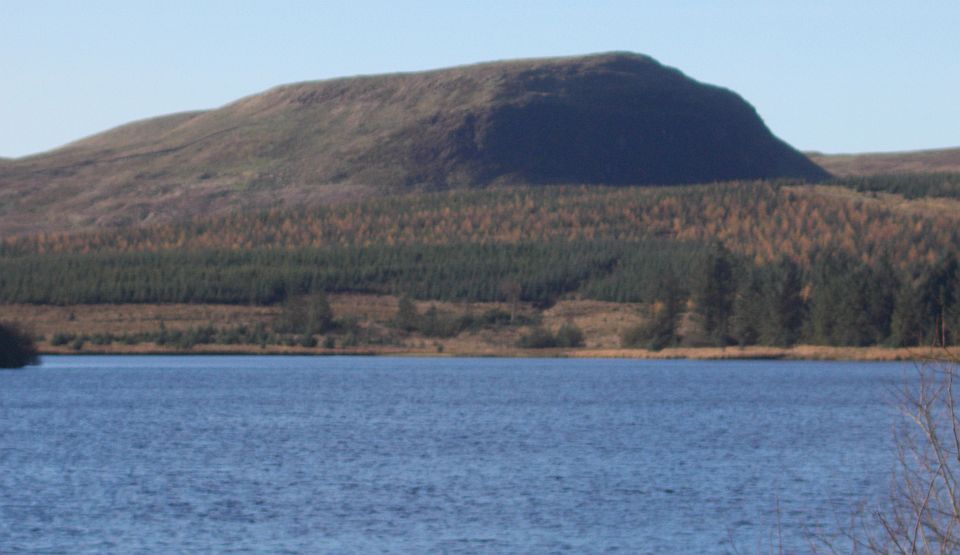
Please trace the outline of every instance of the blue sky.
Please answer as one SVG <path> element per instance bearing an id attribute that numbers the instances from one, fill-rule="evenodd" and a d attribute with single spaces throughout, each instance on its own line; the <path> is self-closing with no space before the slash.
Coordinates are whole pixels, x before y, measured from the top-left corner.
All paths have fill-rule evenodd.
<path id="1" fill-rule="evenodd" d="M 427 69 L 489 60 L 626 50 L 645 53 L 699 80 L 727 87 L 749 100 L 776 134 L 800 149 L 830 152 L 885 151 L 960 146 L 960 3 L 956 1 L 684 1 L 392 1 L 309 2 L 189 1 L 181 2 L 0 0 L 0 156 L 20 156 L 45 150 L 128 121 L 185 110 L 212 108 L 279 84 L 349 75 Z"/>

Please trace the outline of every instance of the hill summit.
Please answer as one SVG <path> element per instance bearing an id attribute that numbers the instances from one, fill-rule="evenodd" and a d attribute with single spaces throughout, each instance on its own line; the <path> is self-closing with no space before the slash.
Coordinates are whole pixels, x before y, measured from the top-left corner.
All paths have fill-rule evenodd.
<path id="1" fill-rule="evenodd" d="M 281 86 L 213 110 L 178 114 L 132 123 L 40 155 L 0 163 L 0 233 L 168 221 L 195 215 L 285 204 L 322 203 L 389 192 L 510 184 L 673 184 L 782 177 L 816 180 L 828 177 L 825 171 L 771 133 L 752 107 L 732 91 L 698 82 L 646 56 L 625 52 L 589 56 L 488 63 L 419 73 L 346 78 Z"/>

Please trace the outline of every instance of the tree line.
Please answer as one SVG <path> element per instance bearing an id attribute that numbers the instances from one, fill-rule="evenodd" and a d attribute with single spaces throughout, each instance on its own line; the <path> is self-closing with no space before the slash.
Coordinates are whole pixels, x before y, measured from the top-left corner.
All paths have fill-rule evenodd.
<path id="1" fill-rule="evenodd" d="M 821 252 L 806 266 L 785 257 L 766 263 L 727 249 L 723 244 L 650 240 L 645 242 L 587 241 L 501 245 L 410 245 L 288 250 L 270 249 L 247 251 L 187 251 L 51 256 L 25 256 L 0 260 L 0 302 L 65 304 L 128 303 L 197 303 L 276 304 L 294 301 L 304 296 L 336 292 L 359 292 L 397 295 L 426 300 L 523 302 L 543 309 L 566 297 L 648 304 L 652 329 L 633 330 L 624 343 L 666 346 L 679 342 L 718 345 L 789 345 L 799 342 L 833 345 L 905 345 L 957 343 L 960 326 L 960 280 L 955 254 L 946 254 L 934 263 L 904 271 L 887 258 L 873 264 L 839 250 Z M 446 321 L 434 314 L 416 324 L 441 337 L 464 324 Z M 698 333 L 682 335 L 681 316 L 693 313 Z M 314 334 L 331 325 L 312 308 Z M 300 329 L 306 324 L 299 322 L 290 327 Z"/>
<path id="2" fill-rule="evenodd" d="M 84 255 L 37 255 L 0 258 L 0 302 L 46 304 L 157 303 L 277 304 L 293 297 L 319 292 L 352 292 L 407 295 L 420 299 L 477 301 L 520 301 L 546 307 L 564 294 L 584 289 L 595 290 L 598 298 L 641 300 L 651 294 L 651 280 L 658 267 L 653 265 L 628 280 L 622 275 L 648 252 L 651 260 L 677 267 L 702 255 L 703 247 L 689 243 L 658 241 L 628 243 L 620 242 L 578 241 L 554 243 L 411 245 L 284 250 L 278 249 L 100 253 Z"/>
<path id="3" fill-rule="evenodd" d="M 818 186 L 786 182 L 734 182 L 708 185 L 673 187 L 536 187 L 499 190 L 461 191 L 380 198 L 334 206 L 290 209 L 280 208 L 252 213 L 239 213 L 165 225 L 71 233 L 50 233 L 0 239 L 0 258 L 16 256 L 181 251 L 226 251 L 415 245 L 552 243 L 586 241 L 638 242 L 653 239 L 706 242 L 718 239 L 734 251 L 766 263 L 785 256 L 806 266 L 824 250 L 839 249 L 874 264 L 887 255 L 900 269 L 929 264 L 960 243 L 960 215 L 955 211 L 909 209 L 883 199 L 855 193 L 840 194 L 836 186 Z M 880 177 L 835 182 L 853 189 L 895 191 L 908 188 L 933 194 L 932 177 Z"/>
<path id="4" fill-rule="evenodd" d="M 661 281 L 662 293 L 652 307 L 649 322 L 624 332 L 623 344 L 658 349 L 679 344 L 698 345 L 756 345 L 789 346 L 799 343 L 840 346 L 886 346 L 960 345 L 960 273 L 956 256 L 950 254 L 916 274 L 899 272 L 887 259 L 872 267 L 842 252 L 823 254 L 806 270 L 788 259 L 761 265 L 748 264 L 718 245 L 710 254 L 691 290 L 684 291 L 669 273 Z M 696 325 L 688 337 L 682 335 L 681 318 L 691 306 Z"/>

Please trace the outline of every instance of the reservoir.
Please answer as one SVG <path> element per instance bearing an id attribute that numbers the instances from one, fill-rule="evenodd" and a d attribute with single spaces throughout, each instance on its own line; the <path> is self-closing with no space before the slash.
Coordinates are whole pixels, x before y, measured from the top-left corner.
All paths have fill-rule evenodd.
<path id="1" fill-rule="evenodd" d="M 0 373 L 0 552 L 139 553 L 212 552 L 369 553 L 724 553 L 769 551 L 781 529 L 786 551 L 807 551 L 808 536 L 834 534 L 858 506 L 881 507 L 897 460 L 891 432 L 900 420 L 895 404 L 896 390 L 917 376 L 914 364 L 786 361 L 633 361 L 629 360 L 203 356 L 46 356 L 41 367 Z"/>

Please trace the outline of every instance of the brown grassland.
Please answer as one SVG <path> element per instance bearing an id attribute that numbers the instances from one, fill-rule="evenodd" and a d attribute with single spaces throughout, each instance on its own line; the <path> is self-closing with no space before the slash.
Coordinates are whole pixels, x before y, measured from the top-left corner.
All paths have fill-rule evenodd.
<path id="1" fill-rule="evenodd" d="M 93 305 L 56 306 L 0 305 L 0 319 L 17 321 L 37 337 L 39 350 L 45 354 L 210 354 L 333 355 L 490 356 L 526 356 L 652 359 L 783 359 L 887 361 L 928 359 L 943 351 L 921 348 L 898 349 L 881 347 L 840 347 L 801 345 L 788 348 L 752 346 L 748 347 L 680 347 L 654 351 L 620 347 L 620 336 L 623 331 L 644 321 L 644 305 L 586 300 L 564 300 L 542 313 L 542 326 L 553 331 L 568 321 L 582 329 L 586 339 L 584 348 L 524 349 L 516 347 L 518 338 L 529 330 L 529 326 L 515 326 L 464 332 L 453 338 L 429 338 L 416 333 L 401 334 L 396 344 L 329 348 L 274 345 L 196 345 L 187 349 L 147 342 L 130 345 L 115 342 L 101 346 L 86 341 L 79 350 L 70 344 L 51 346 L 50 339 L 56 333 L 81 335 L 155 332 L 162 326 L 169 330 L 185 330 L 206 326 L 269 325 L 281 315 L 282 307 L 201 304 Z M 344 294 L 330 296 L 330 304 L 338 318 L 348 318 L 368 329 L 387 331 L 398 307 L 398 299 L 392 296 Z M 503 303 L 464 303 L 416 302 L 421 314 L 432 306 L 449 314 L 479 313 L 492 308 L 511 309 Z M 520 307 L 518 311 L 530 313 L 531 307 Z"/>
<path id="2" fill-rule="evenodd" d="M 953 172 L 960 171 L 960 148 L 951 148 L 920 151 L 879 153 L 839 154 L 808 153 L 809 158 L 835 176 L 890 174 L 894 173 Z"/>

